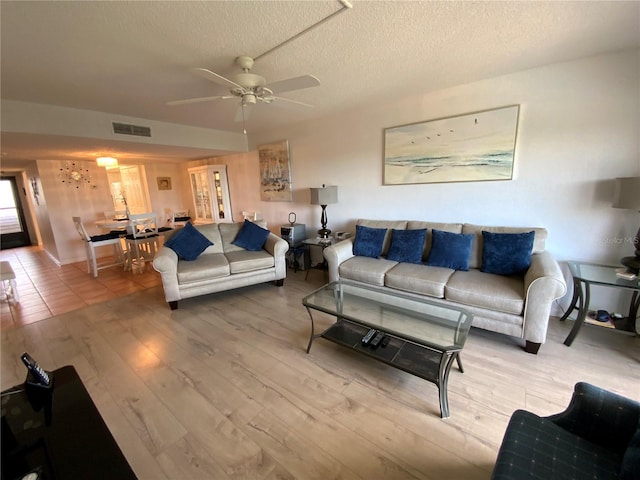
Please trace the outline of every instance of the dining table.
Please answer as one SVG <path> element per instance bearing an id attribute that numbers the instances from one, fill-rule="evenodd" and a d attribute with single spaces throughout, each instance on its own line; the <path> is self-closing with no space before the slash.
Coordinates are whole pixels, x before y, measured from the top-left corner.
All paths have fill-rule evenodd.
<path id="1" fill-rule="evenodd" d="M 126 231 L 129 224 L 129 219 L 107 219 L 103 220 L 99 220 L 94 223 L 99 228 L 110 231 L 113 230 L 121 230 Z"/>

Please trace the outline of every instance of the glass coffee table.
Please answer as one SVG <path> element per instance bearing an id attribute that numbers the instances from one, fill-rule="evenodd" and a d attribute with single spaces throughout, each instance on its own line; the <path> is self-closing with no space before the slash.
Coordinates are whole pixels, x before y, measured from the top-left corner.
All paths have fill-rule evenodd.
<path id="1" fill-rule="evenodd" d="M 308 311 L 311 322 L 311 332 L 307 349 L 308 354 L 314 338 L 321 337 L 359 352 L 429 381 L 438 386 L 441 418 L 450 417 L 448 402 L 447 387 L 448 377 L 453 361 L 457 361 L 459 370 L 463 372 L 460 355 L 471 326 L 473 315 L 461 309 L 392 291 L 343 281 L 328 284 L 306 296 L 302 302 Z M 312 309 L 337 317 L 336 322 L 321 333 L 315 333 Z M 362 342 L 370 329 L 374 329 L 388 337 L 375 347 Z"/>
<path id="2" fill-rule="evenodd" d="M 619 267 L 586 263 L 574 261 L 569 261 L 568 265 L 573 279 L 574 287 L 572 302 L 566 312 L 560 320 L 565 321 L 574 309 L 578 309 L 578 315 L 570 332 L 564 341 L 565 345 L 570 346 L 579 332 L 586 319 L 589 310 L 590 296 L 590 289 L 592 285 L 628 290 L 632 292 L 629 311 L 626 317 L 614 321 L 614 329 L 638 333 L 638 313 L 640 305 L 640 282 L 637 278 L 633 280 L 627 280 L 616 275 L 616 271 Z"/>

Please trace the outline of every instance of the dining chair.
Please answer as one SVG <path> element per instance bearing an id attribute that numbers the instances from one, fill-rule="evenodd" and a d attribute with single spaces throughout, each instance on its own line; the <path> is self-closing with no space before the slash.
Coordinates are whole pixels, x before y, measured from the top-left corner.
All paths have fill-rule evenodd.
<path id="1" fill-rule="evenodd" d="M 172 213 L 172 219 L 171 224 L 174 229 L 178 227 L 184 227 L 191 219 L 189 213 L 189 209 L 181 208 L 183 209 L 173 210 Z"/>
<path id="2" fill-rule="evenodd" d="M 172 220 L 172 215 L 171 217 L 170 209 L 165 209 L 164 215 L 156 214 L 156 217 L 158 221 L 157 229 L 158 227 L 158 233 L 162 234 L 169 231 L 173 231 L 173 228 L 171 224 Z"/>
<path id="3" fill-rule="evenodd" d="M 126 230 L 127 224 L 126 222 L 127 218 L 127 214 L 126 210 L 113 210 L 109 211 L 104 211 L 103 213 L 106 221 L 117 221 L 122 223 L 122 227 L 114 228 L 110 229 L 110 233 L 115 233 L 121 235 L 126 235 Z"/>
<path id="4" fill-rule="evenodd" d="M 120 237 L 118 233 L 110 233 L 102 235 L 89 235 L 80 217 L 72 217 L 74 225 L 85 246 L 87 260 L 87 269 L 88 273 L 92 273 L 94 277 L 98 277 L 98 270 L 124 264 L 125 260 L 125 255 L 123 251 Z M 99 263 L 96 247 L 111 245 L 113 249 L 113 262 L 109 263 Z"/>
<path id="5" fill-rule="evenodd" d="M 244 220 L 256 221 L 262 219 L 261 216 L 260 212 L 254 211 L 242 211 L 243 219 Z"/>
<path id="6" fill-rule="evenodd" d="M 109 211 L 104 211 L 103 213 L 106 221 L 107 220 L 119 220 L 126 219 L 127 215 L 127 214 L 126 210 L 113 210 Z"/>
<path id="7" fill-rule="evenodd" d="M 158 240 L 159 236 L 157 214 L 152 213 L 132 214 L 129 217 L 128 232 L 125 237 L 128 253 L 125 266 L 126 270 L 137 268 L 138 272 L 142 273 L 145 265 L 145 261 L 152 261 L 158 248 Z"/>

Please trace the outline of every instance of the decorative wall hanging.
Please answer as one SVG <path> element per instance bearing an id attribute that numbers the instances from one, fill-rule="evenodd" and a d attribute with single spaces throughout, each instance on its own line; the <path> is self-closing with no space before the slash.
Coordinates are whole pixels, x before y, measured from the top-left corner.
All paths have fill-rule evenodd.
<path id="1" fill-rule="evenodd" d="M 512 180 L 519 111 L 519 104 L 500 108 L 384 129 L 384 160 L 383 183 L 388 185 L 453 182 L 463 182 L 505 180 Z"/>
<path id="2" fill-rule="evenodd" d="M 172 189 L 171 178 L 169 177 L 157 177 L 157 181 L 158 189 L 161 190 L 170 190 Z"/>
<path id="3" fill-rule="evenodd" d="M 69 186 L 73 186 L 77 189 L 86 184 L 91 184 L 91 177 L 89 174 L 89 170 L 82 168 L 74 162 L 70 164 L 66 163 L 64 168 L 60 168 L 59 178 L 61 179 L 62 183 L 65 183 Z"/>
<path id="4" fill-rule="evenodd" d="M 33 197 L 35 202 L 38 206 L 40 205 L 39 198 L 39 190 L 38 181 L 36 177 L 30 177 L 30 181 Z"/>
<path id="5" fill-rule="evenodd" d="M 293 194 L 291 180 L 291 166 L 289 152 L 288 142 L 287 140 L 264 145 L 258 147 L 261 188 L 260 192 L 262 201 L 293 201 Z"/>

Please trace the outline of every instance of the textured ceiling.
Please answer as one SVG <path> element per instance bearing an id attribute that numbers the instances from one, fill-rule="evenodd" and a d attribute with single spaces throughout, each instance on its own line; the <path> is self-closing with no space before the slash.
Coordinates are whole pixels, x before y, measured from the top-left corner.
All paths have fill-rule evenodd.
<path id="1" fill-rule="evenodd" d="M 237 99 L 169 107 L 165 103 L 171 100 L 225 94 L 225 89 L 192 74 L 190 67 L 203 67 L 227 76 L 238 71 L 233 62 L 238 55 L 258 56 L 343 7 L 338 1 L 155 1 L 148 2 L 84 1 L 12 2 L 1 1 L 1 98 L 105 112 L 167 122 L 239 132 L 242 127 L 234 121 Z M 315 105 L 313 109 L 285 108 L 277 103 L 257 106 L 246 125 L 249 133 L 319 117 L 372 102 L 386 102 L 420 92 L 427 92 L 542 65 L 640 46 L 640 2 L 514 2 L 352 1 L 353 6 L 293 41 L 258 59 L 252 69 L 270 82 L 306 74 L 317 76 L 322 86 L 288 93 L 281 96 Z M 29 157 L 22 155 L 17 137 L 3 134 L 4 159 L 38 157 L 41 145 L 31 137 Z M 64 146 L 57 143 L 57 156 L 64 158 Z"/>

